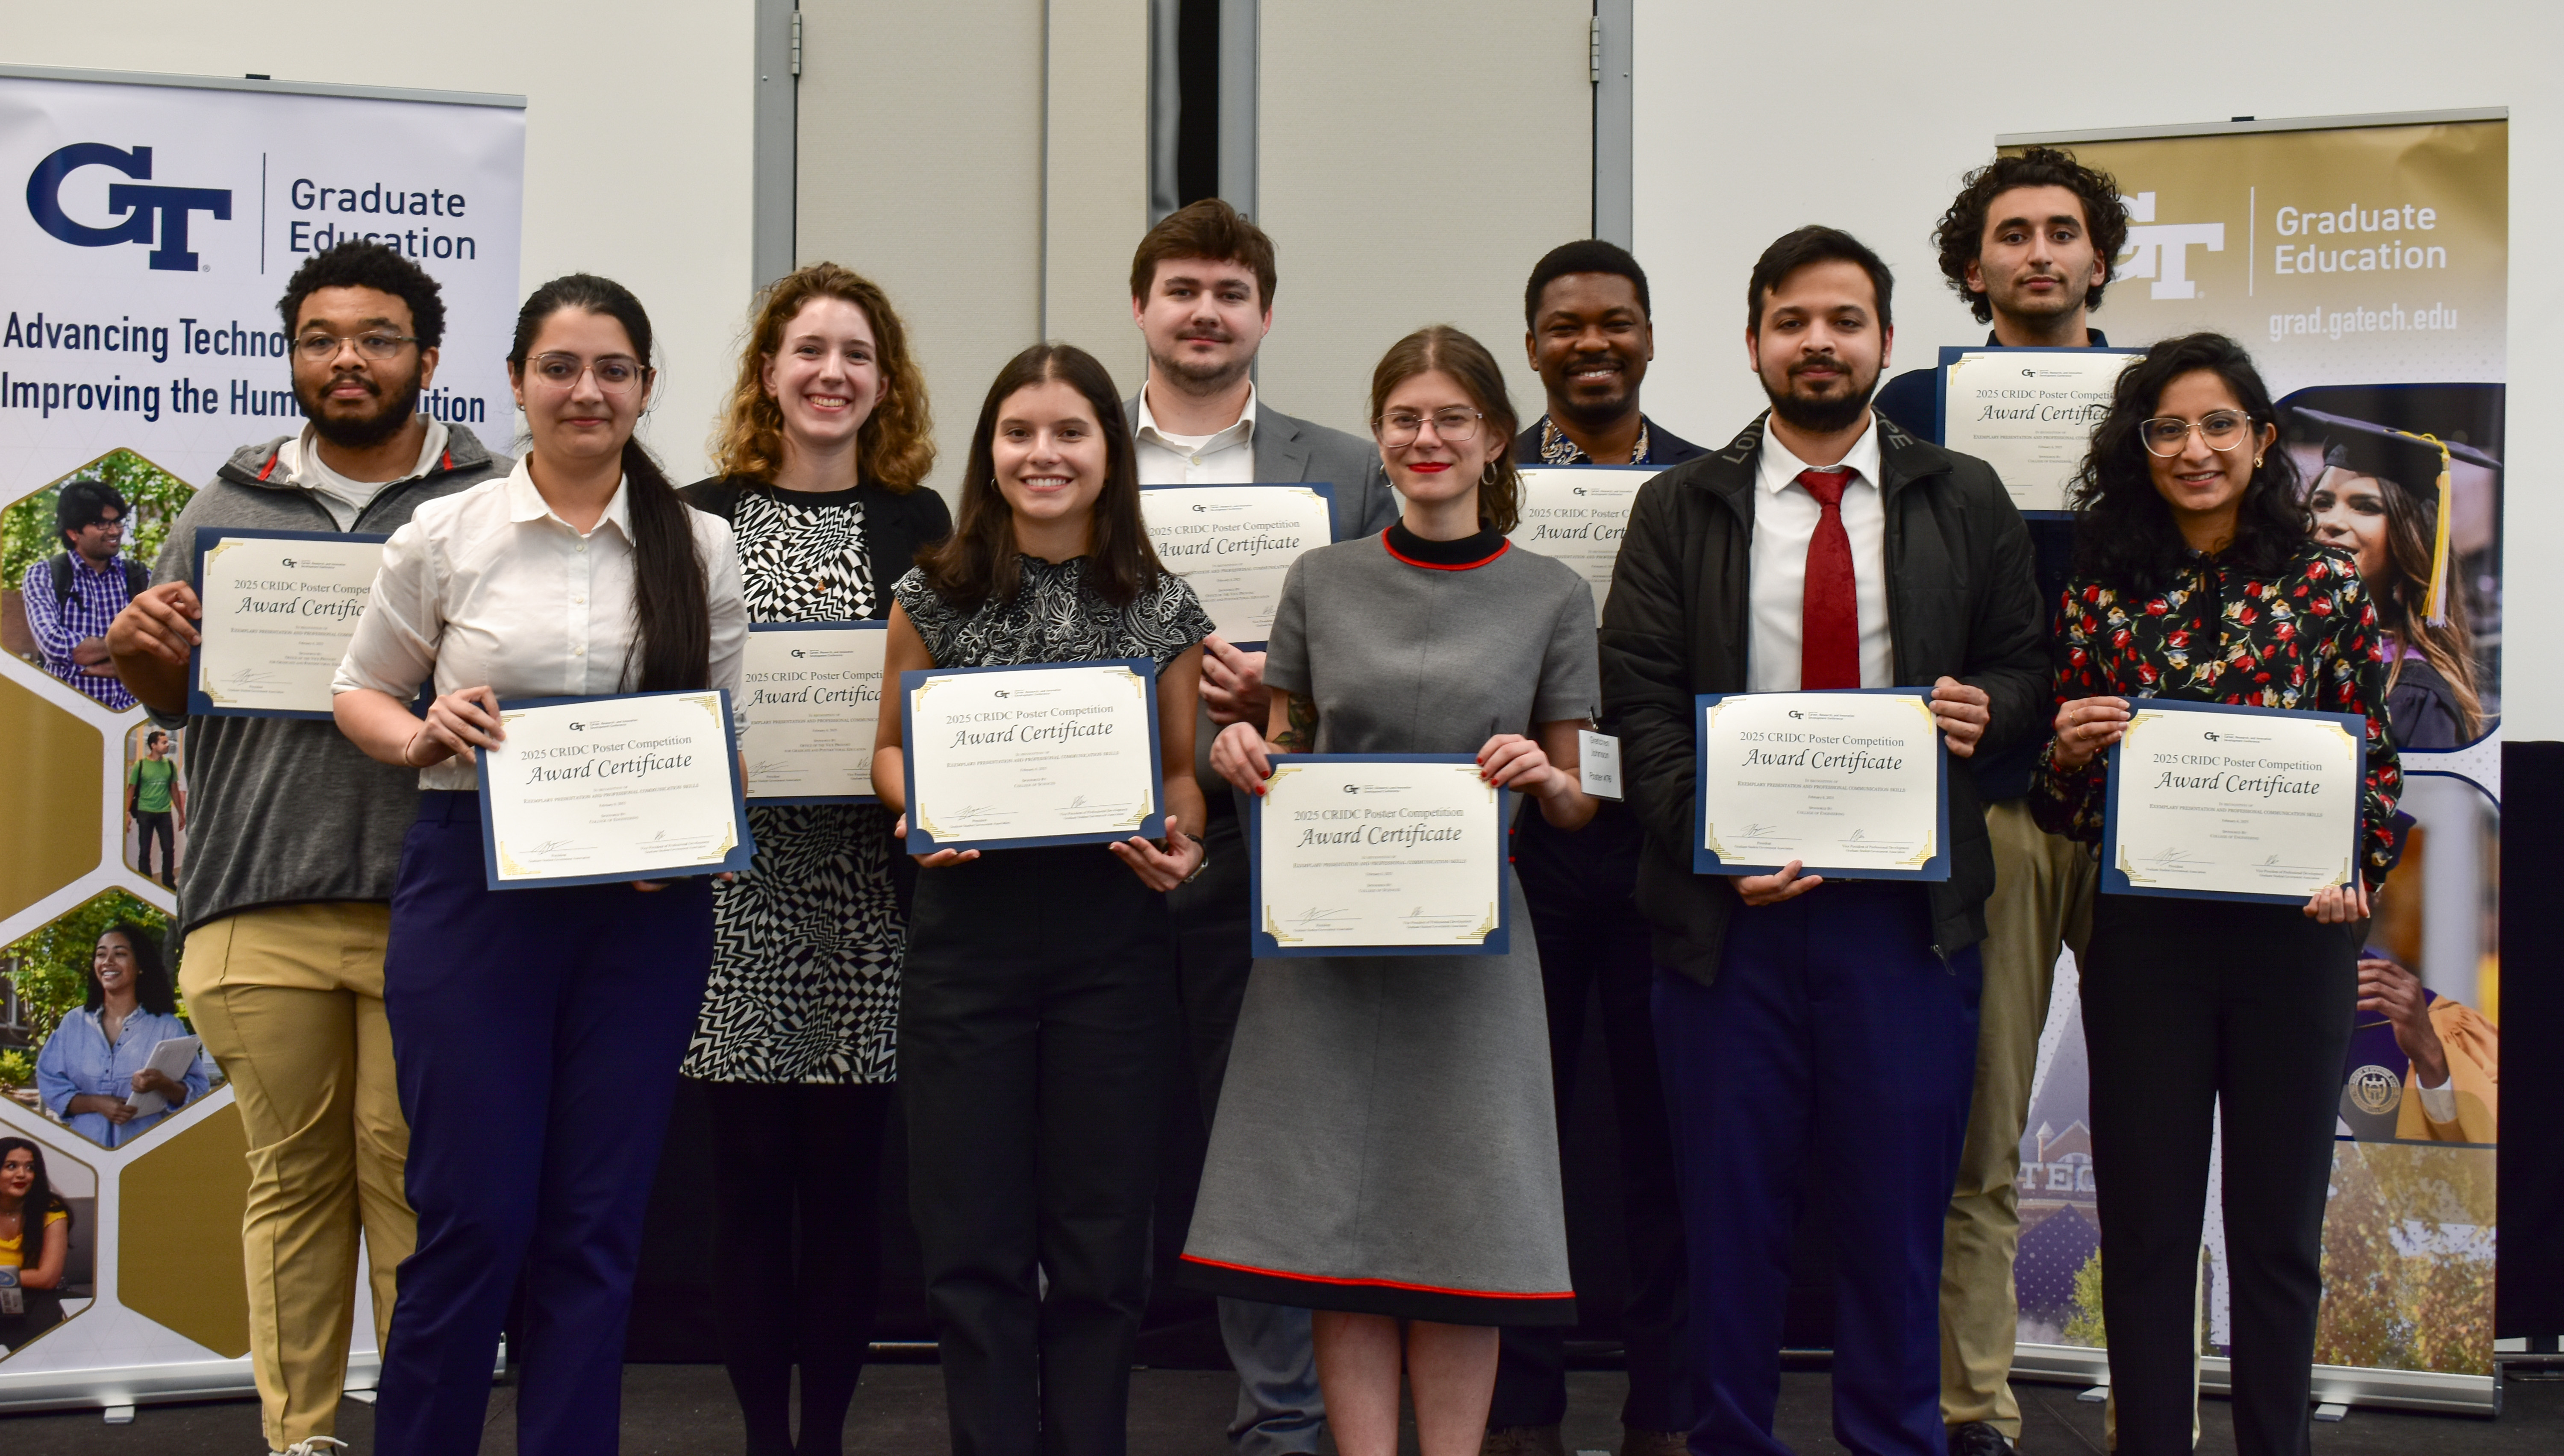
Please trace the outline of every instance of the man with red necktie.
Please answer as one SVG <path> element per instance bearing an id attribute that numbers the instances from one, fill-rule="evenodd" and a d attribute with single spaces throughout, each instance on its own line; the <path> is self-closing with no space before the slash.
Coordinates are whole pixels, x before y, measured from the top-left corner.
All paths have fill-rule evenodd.
<path id="1" fill-rule="evenodd" d="M 1636 498 L 1600 634 L 1607 728 L 1621 735 L 1626 792 L 1648 832 L 1637 897 L 1655 932 L 1655 1027 L 1672 1123 L 1690 1267 L 1689 1364 L 1699 1418 L 1689 1446 L 1699 1456 L 1783 1453 L 1772 1433 L 1792 1230 L 1803 1194 L 1831 1232 L 1838 1272 L 1833 1386 L 1836 1436 L 1862 1456 L 1943 1456 L 1937 1317 L 1942 1225 L 1966 1126 L 1977 1040 L 1978 949 L 1995 868 L 1970 774 L 1949 775 L 1952 877 L 1944 883 L 1823 879 L 1792 865 L 1777 874 L 1729 878 L 1692 874 L 1695 694 L 1928 686 L 1936 719 L 1954 756 L 1999 751 L 2045 727 L 2045 627 L 2026 526 L 1990 466 L 1918 440 L 1868 408 L 1891 345 L 1891 275 L 1875 254 L 1844 232 L 1810 226 L 1767 248 L 1749 280 L 1747 351 L 1773 406 L 1724 449 L 1651 480 Z"/>

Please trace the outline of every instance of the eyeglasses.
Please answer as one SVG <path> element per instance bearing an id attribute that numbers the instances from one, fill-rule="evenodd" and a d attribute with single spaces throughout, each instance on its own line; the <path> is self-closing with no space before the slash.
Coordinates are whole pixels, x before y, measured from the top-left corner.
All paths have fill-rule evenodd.
<path id="1" fill-rule="evenodd" d="M 1417 412 L 1401 410 L 1387 412 L 1375 424 L 1380 444 L 1389 448 L 1400 448 L 1412 443 L 1427 422 L 1431 424 L 1438 439 L 1445 444 L 1463 444 L 1474 437 L 1484 416 L 1480 411 L 1452 406 L 1427 416 Z"/>
<path id="2" fill-rule="evenodd" d="M 2209 449 L 2221 452 L 2232 451 L 2242 444 L 2249 432 L 2250 417 L 2239 411 L 2222 410 L 2212 412 L 2195 423 L 2172 417 L 2147 418 L 2140 427 L 2140 436 L 2147 451 L 2160 459 L 2178 456 L 2185 448 L 2188 437 L 2195 428 Z"/>
<path id="3" fill-rule="evenodd" d="M 602 355 L 591 361 L 569 352 L 547 352 L 532 356 L 527 365 L 529 375 L 555 389 L 566 391 L 574 388 L 581 374 L 592 373 L 600 390 L 612 395 L 624 395 L 638 390 L 647 372 L 638 361 L 629 356 L 617 354 Z"/>
<path id="4" fill-rule="evenodd" d="M 313 332 L 301 336 L 295 342 L 296 351 L 307 361 L 318 363 L 333 359 L 344 345 L 352 344 L 363 358 L 376 361 L 386 361 L 397 356 L 403 346 L 417 341 L 414 336 L 396 335 L 380 332 L 369 332 L 349 339 L 322 332 Z"/>

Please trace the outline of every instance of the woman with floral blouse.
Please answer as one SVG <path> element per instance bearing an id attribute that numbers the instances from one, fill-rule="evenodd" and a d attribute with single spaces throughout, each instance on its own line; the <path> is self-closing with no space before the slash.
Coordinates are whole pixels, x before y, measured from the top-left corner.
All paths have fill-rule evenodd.
<path id="1" fill-rule="evenodd" d="M 2342 1061 L 2352 1027 L 2361 930 L 2389 865 L 2400 770 L 2387 730 L 2376 613 L 2349 551 L 2317 543 L 2266 388 L 2243 347 L 2205 332 L 2158 343 L 2122 375 L 2078 480 L 2075 565 L 2062 606 L 2055 730 L 2032 793 L 2033 815 L 2050 831 L 2099 842 L 2112 745 L 2127 728 L 2130 700 L 2155 697 L 2361 716 L 2367 722 L 2360 880 L 2296 906 L 2098 895 L 2080 981 L 2100 1218 L 2103 1297 L 2120 1456 L 2176 1456 L 2191 1449 L 2194 1300 L 2214 1119 L 2223 1116 L 2225 1224 L 2232 1275 L 2234 1415 L 2241 1456 L 2300 1456 L 2308 1450 L 2310 1369 L 2320 1289 L 2319 1254 Z"/>

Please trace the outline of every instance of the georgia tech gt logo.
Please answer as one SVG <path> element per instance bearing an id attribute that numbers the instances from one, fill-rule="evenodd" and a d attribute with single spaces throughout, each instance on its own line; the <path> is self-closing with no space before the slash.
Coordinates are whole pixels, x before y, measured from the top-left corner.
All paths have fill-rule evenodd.
<path id="1" fill-rule="evenodd" d="M 70 173 L 86 166 L 103 165 L 143 183 L 152 176 L 152 148 L 137 145 L 128 152 L 104 143 L 86 142 L 64 146 L 44 158 L 29 176 L 25 198 L 34 221 L 49 235 L 78 247 L 104 247 L 121 243 L 153 245 L 148 267 L 163 271 L 196 271 L 199 256 L 188 249 L 189 215 L 202 211 L 221 221 L 232 218 L 231 190 L 113 182 L 107 189 L 107 209 L 124 220 L 105 227 L 89 225 L 69 217 L 61 207 L 60 190 Z"/>

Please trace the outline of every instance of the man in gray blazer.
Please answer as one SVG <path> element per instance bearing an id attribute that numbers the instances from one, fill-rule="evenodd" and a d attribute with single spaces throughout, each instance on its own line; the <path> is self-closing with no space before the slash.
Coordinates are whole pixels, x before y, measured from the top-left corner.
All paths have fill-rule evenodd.
<path id="1" fill-rule="evenodd" d="M 1271 239 L 1224 202 L 1210 198 L 1173 213 L 1149 232 L 1137 250 L 1132 273 L 1133 315 L 1147 342 L 1151 366 L 1141 393 L 1128 402 L 1142 486 L 1309 482 L 1331 486 L 1332 535 L 1340 540 L 1385 529 L 1398 513 L 1378 450 L 1368 441 L 1263 407 L 1250 377 L 1253 357 L 1270 325 L 1276 276 Z M 1195 765 L 1208 809 L 1205 868 L 1198 878 L 1169 895 L 1178 934 L 1181 992 L 1188 1044 L 1206 1121 L 1214 1112 L 1250 964 L 1247 861 L 1233 791 L 1208 768 L 1208 747 L 1218 729 L 1239 721 L 1263 724 L 1267 711 L 1262 652 L 1244 652 L 1214 634 L 1205 644 Z M 1324 1417 L 1307 1312 L 1225 1298 L 1218 1302 L 1222 1338 L 1242 1384 L 1230 1434 L 1241 1456 L 1313 1456 Z"/>

